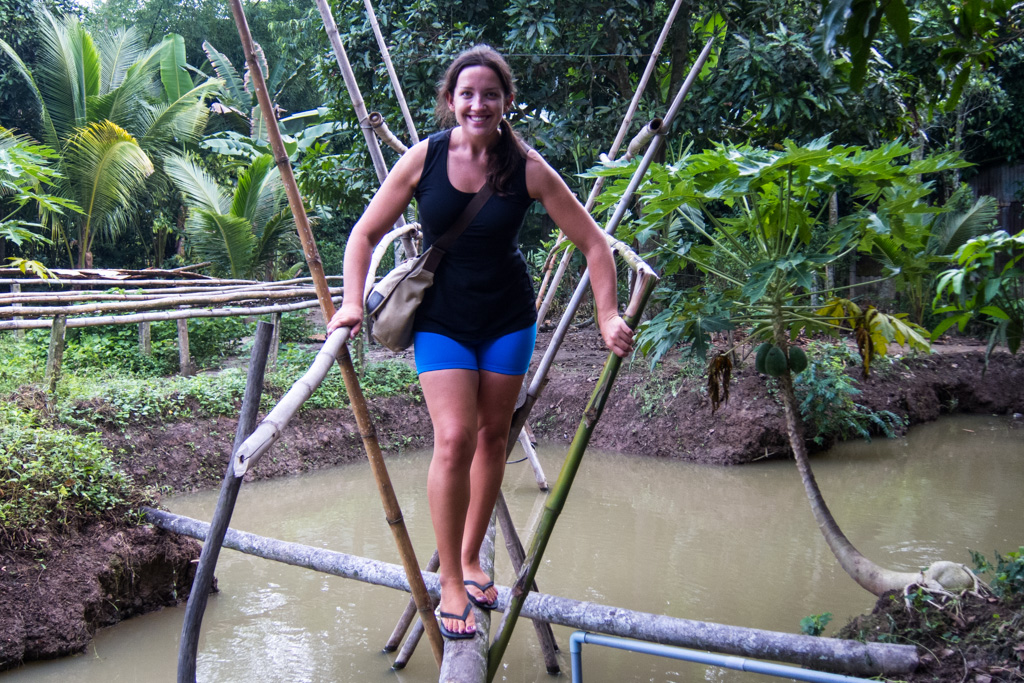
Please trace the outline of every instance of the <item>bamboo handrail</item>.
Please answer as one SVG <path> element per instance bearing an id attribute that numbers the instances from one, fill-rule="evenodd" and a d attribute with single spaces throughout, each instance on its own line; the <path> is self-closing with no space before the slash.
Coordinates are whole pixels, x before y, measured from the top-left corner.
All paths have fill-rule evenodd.
<path id="1" fill-rule="evenodd" d="M 548 496 L 545 514 L 532 538 L 529 552 L 519 571 L 512 597 L 489 653 L 488 681 L 493 680 L 510 639 L 523 604 L 534 583 L 539 562 L 578 467 L 614 382 L 621 360 L 616 354 L 609 354 L 605 367 L 589 402 L 558 479 Z M 589 283 L 589 271 L 581 279 L 567 310 L 550 342 L 534 376 L 524 402 L 513 416 L 509 440 L 521 430 L 546 381 L 547 372 L 567 330 L 571 319 Z M 604 236 L 615 253 L 619 255 L 636 274 L 638 283 L 622 317 L 631 327 L 635 328 L 658 278 L 651 268 L 625 244 L 605 232 Z"/>
<path id="2" fill-rule="evenodd" d="M 432 617 L 432 604 L 423 581 L 418 562 L 385 466 L 379 444 L 351 358 L 344 343 L 348 337 L 347 333 L 340 344 L 337 355 L 355 419 L 380 493 L 387 523 L 391 529 L 421 616 L 424 621 L 438 667 L 443 656 L 443 640 L 437 623 Z M 280 133 L 277 125 L 267 125 L 267 131 L 288 197 L 309 269 L 315 284 L 325 322 L 333 317 L 335 309 L 329 294 L 322 266 Z M 267 122 L 276 122 L 275 111 L 255 55 L 254 47 L 240 0 L 229 0 L 248 63 L 254 66 L 250 71 L 263 115 Z M 341 48 L 341 55 L 336 51 L 350 93 L 355 103 L 358 90 L 346 58 L 341 60 L 344 51 L 332 16 L 325 0 L 316 1 L 333 46 Z M 387 174 L 374 134 L 364 128 L 374 160 L 381 178 Z M 357 110 L 362 109 L 361 122 L 365 117 L 365 109 L 359 96 Z"/>

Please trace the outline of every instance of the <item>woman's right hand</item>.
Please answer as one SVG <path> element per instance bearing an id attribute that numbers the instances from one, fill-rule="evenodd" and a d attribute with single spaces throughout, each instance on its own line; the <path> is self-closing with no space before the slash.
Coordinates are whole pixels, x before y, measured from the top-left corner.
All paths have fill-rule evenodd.
<path id="1" fill-rule="evenodd" d="M 343 301 L 342 305 L 335 313 L 329 322 L 327 328 L 327 335 L 330 336 L 333 332 L 342 327 L 350 327 L 350 338 L 354 339 L 360 330 L 363 316 L 363 307 L 361 302 L 351 302 Z"/>

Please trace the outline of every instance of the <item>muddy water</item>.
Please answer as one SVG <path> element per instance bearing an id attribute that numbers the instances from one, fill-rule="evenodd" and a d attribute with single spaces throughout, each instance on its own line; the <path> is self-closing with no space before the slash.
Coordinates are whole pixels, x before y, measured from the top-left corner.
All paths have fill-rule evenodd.
<path id="1" fill-rule="evenodd" d="M 851 617 L 870 609 L 874 600 L 842 574 L 819 535 L 792 462 L 770 462 L 726 469 L 592 452 L 587 455 L 537 577 L 542 592 L 692 619 L 795 632 L 802 617 L 831 611 L 836 616 L 828 634 Z M 1024 546 L 1024 431 L 1003 418 L 957 417 L 913 429 L 908 439 L 845 444 L 813 460 L 818 481 L 840 525 L 863 554 L 898 569 L 911 570 L 940 558 L 969 563 L 968 547 L 989 554 Z M 198 667 L 200 681 L 436 681 L 437 672 L 427 648 L 421 648 L 405 671 L 392 671 L 391 656 L 380 652 L 406 602 L 404 594 L 224 551 L 218 571 L 221 592 L 211 597 L 205 620 Z M 399 563 L 368 466 L 360 464 L 290 479 L 244 486 L 232 524 L 242 530 Z M 56 681 L 173 681 L 183 609 L 169 609 L 101 631 L 83 656 L 32 665 L 0 676 L 2 683 Z M 586 683 L 769 680 L 759 677 L 588 645 L 583 651 Z M 424 487 L 428 453 L 391 457 L 387 463 L 420 559 L 425 562 L 433 548 Z M 519 528 L 530 526 L 544 502 L 525 463 L 510 466 L 504 490 Z M 547 680 L 530 628 L 518 627 L 499 680 L 519 682 Z M 175 498 L 167 504 L 174 512 L 209 520 L 217 496 L 211 492 Z M 563 451 L 547 450 L 540 455 L 551 480 L 556 477 Z M 498 559 L 498 581 L 508 584 L 511 571 L 501 549 Z M 566 673 L 569 629 L 556 627 Z"/>

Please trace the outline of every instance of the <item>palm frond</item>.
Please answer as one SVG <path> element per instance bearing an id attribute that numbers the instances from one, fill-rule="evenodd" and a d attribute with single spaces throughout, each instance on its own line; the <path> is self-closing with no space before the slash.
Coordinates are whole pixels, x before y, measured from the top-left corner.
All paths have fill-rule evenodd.
<path id="1" fill-rule="evenodd" d="M 216 268 L 236 278 L 247 276 L 251 273 L 254 238 L 249 221 L 242 217 L 213 212 L 194 207 L 189 209 L 189 215 L 185 228 L 194 253 L 200 260 L 212 262 Z"/>
<path id="2" fill-rule="evenodd" d="M 59 20 L 43 9 L 37 12 L 39 36 L 35 71 L 43 101 L 48 109 L 59 139 L 63 142 L 74 135 L 76 130 L 87 123 L 87 97 L 98 95 L 100 90 L 101 60 L 91 36 L 75 18 L 69 17 Z"/>
<path id="3" fill-rule="evenodd" d="M 208 41 L 203 41 L 203 48 L 218 77 L 223 81 L 221 91 L 222 101 L 229 106 L 246 112 L 251 106 L 252 100 L 250 93 L 246 91 L 244 83 L 234 66 L 227 57 L 213 47 Z"/>
<path id="4" fill-rule="evenodd" d="M 212 79 L 193 87 L 176 100 L 165 105 L 152 109 L 152 117 L 139 143 L 146 149 L 158 149 L 164 147 L 167 143 L 196 142 L 201 138 L 209 113 L 203 103 L 206 96 L 220 87 L 220 80 Z"/>
<path id="5" fill-rule="evenodd" d="M 264 225 L 262 231 L 257 234 L 252 257 L 252 263 L 254 269 L 273 260 L 279 254 L 299 251 L 299 247 L 295 225 L 294 216 L 289 207 L 285 207 L 273 215 Z"/>
<path id="6" fill-rule="evenodd" d="M 151 67 L 145 70 L 138 62 L 128 67 L 124 77 L 118 86 L 105 94 L 90 99 L 88 103 L 90 121 L 110 120 L 138 137 L 148 128 L 148 123 L 153 118 L 151 101 L 155 78 L 155 70 Z"/>
<path id="7" fill-rule="evenodd" d="M 968 241 L 988 231 L 998 216 L 999 209 L 997 200 L 990 196 L 982 196 L 977 199 L 972 206 L 963 211 L 953 211 L 941 214 L 934 221 L 928 243 L 928 252 L 939 255 L 951 255 Z M 950 200 L 949 204 L 953 204 L 962 190 L 958 190 Z"/>
<path id="8" fill-rule="evenodd" d="M 46 142 L 55 148 L 59 145 L 59 140 L 42 94 L 36 82 L 32 71 L 8 43 L 0 38 L 0 49 L 13 63 L 16 71 L 22 75 L 31 90 L 36 97 L 41 109 L 44 137 Z"/>
<path id="9" fill-rule="evenodd" d="M 277 209 L 273 208 L 275 191 L 274 178 L 280 179 L 271 155 L 263 154 L 256 157 L 249 166 L 239 177 L 232 203 L 231 211 L 233 215 L 243 216 L 252 222 L 254 229 L 259 229 Z"/>
<path id="10" fill-rule="evenodd" d="M 96 36 L 96 44 L 101 56 L 102 72 L 99 94 L 104 95 L 119 87 L 124 80 L 130 66 L 135 63 L 145 51 L 145 44 L 139 31 L 134 27 L 122 27 L 110 33 L 101 33 Z"/>
<path id="11" fill-rule="evenodd" d="M 154 170 L 149 158 L 131 135 L 123 129 L 110 122 L 89 124 L 69 140 L 64 166 L 68 181 L 67 185 L 85 214 L 85 228 L 82 236 L 91 235 L 94 229 L 101 229 L 115 235 L 122 227 L 135 193 L 143 187 L 146 179 Z M 86 238 L 85 248 L 90 247 Z"/>
<path id="12" fill-rule="evenodd" d="M 164 171 L 181 191 L 187 196 L 190 205 L 210 213 L 219 214 L 228 213 L 230 205 L 226 194 L 213 177 L 197 165 L 192 159 L 176 155 L 168 155 L 164 160 Z"/>

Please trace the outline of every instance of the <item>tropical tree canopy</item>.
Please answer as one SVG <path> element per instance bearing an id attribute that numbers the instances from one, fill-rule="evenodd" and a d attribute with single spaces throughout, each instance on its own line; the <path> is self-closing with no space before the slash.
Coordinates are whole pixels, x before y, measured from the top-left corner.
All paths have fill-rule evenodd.
<path id="1" fill-rule="evenodd" d="M 80 216 L 51 216 L 50 226 L 55 236 L 63 241 L 71 258 L 71 240 L 77 242 L 79 268 L 91 265 L 91 245 L 97 236 L 110 240 L 120 234 L 133 214 L 133 203 L 165 153 L 200 140 L 209 113 L 203 100 L 220 85 L 220 81 L 204 79 L 196 86 L 187 72 L 182 39 L 171 35 L 154 48 L 147 48 L 135 28 L 93 35 L 74 17 L 57 18 L 45 11 L 37 12 L 37 29 L 41 37 L 34 66 L 27 65 L 10 45 L 0 39 L 0 47 L 28 84 L 40 107 L 43 140 L 60 155 L 55 193 L 76 202 L 85 212 Z"/>

